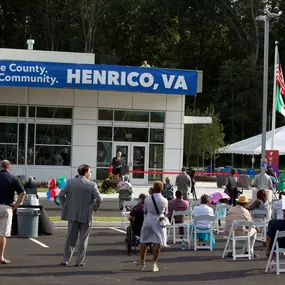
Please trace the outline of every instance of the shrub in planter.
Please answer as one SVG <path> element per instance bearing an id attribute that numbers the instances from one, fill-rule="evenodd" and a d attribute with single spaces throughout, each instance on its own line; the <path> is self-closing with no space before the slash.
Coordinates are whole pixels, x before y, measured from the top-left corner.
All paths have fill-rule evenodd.
<path id="1" fill-rule="evenodd" d="M 108 178 L 104 180 L 101 186 L 101 192 L 106 194 L 110 193 L 111 190 L 112 188 L 114 193 L 117 186 L 117 185 L 121 180 L 121 179 L 118 175 L 114 175 L 111 173 L 110 173 Z"/>

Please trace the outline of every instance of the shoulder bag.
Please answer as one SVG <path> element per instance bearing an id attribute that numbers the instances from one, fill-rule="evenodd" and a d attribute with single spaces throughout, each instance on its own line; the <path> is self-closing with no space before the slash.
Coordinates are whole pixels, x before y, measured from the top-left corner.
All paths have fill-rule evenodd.
<path id="1" fill-rule="evenodd" d="M 156 211 L 158 215 L 158 218 L 161 228 L 166 228 L 164 227 L 170 226 L 170 223 L 168 218 L 163 214 L 162 213 L 160 214 L 155 200 L 153 195 L 151 195 L 152 200 L 155 207 Z"/>

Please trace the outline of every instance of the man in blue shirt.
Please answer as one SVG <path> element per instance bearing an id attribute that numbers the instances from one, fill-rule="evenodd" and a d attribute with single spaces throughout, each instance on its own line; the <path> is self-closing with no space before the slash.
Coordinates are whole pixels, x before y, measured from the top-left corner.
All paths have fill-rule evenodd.
<path id="1" fill-rule="evenodd" d="M 11 163 L 7 160 L 2 160 L 0 167 L 1 167 L 0 174 L 0 264 L 9 264 L 10 262 L 9 260 L 5 259 L 4 254 L 5 249 L 6 245 L 6 237 L 10 236 L 12 223 L 13 211 L 18 208 L 21 203 L 25 197 L 25 192 L 23 187 L 20 183 L 18 179 L 10 173 L 11 169 Z M 15 192 L 19 193 L 18 194 L 18 198 L 15 204 L 14 202 L 15 196 Z"/>

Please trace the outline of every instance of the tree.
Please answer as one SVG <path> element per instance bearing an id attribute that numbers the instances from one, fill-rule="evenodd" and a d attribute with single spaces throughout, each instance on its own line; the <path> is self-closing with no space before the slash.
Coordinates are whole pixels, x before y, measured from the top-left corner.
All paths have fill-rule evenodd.
<path id="1" fill-rule="evenodd" d="M 208 116 L 212 117 L 212 124 L 207 124 L 201 125 L 196 138 L 198 142 L 198 151 L 202 158 L 202 165 L 204 168 L 204 159 L 210 159 L 211 166 L 214 159 L 214 163 L 218 156 L 218 149 L 224 146 L 224 139 L 225 135 L 223 131 L 223 125 L 222 125 L 218 114 L 215 113 L 214 106 L 210 105 L 203 114 L 204 116 Z"/>

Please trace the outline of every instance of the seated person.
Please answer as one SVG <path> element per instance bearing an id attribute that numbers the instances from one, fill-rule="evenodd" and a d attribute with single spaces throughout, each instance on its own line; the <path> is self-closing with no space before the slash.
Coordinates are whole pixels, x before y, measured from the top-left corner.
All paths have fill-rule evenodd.
<path id="1" fill-rule="evenodd" d="M 201 196 L 201 205 L 194 207 L 193 213 L 192 214 L 194 218 L 198 216 L 208 215 L 210 216 L 214 216 L 214 212 L 212 208 L 208 206 L 209 201 L 210 203 L 210 197 L 207 195 L 205 194 Z M 198 229 L 208 229 L 211 227 L 212 223 L 211 221 L 198 221 L 196 225 Z M 210 239 L 210 235 L 209 233 L 205 234 L 203 233 L 199 233 L 197 236 L 200 241 L 203 241 L 209 243 Z M 215 246 L 215 239 L 213 234 L 213 240 L 212 242 L 214 248 Z"/>
<path id="2" fill-rule="evenodd" d="M 139 237 L 143 223 L 144 219 L 144 201 L 146 197 L 146 195 L 144 194 L 140 194 L 138 198 L 138 204 L 134 206 L 132 210 L 129 215 L 129 220 L 131 221 L 133 232 L 136 237 Z"/>
<path id="3" fill-rule="evenodd" d="M 285 195 L 285 193 L 284 192 L 280 192 L 279 195 L 279 200 L 273 203 L 272 210 L 272 219 L 278 220 L 282 220 L 283 218 L 282 200 L 282 196 Z"/>
<path id="4" fill-rule="evenodd" d="M 150 196 L 151 195 L 153 194 L 153 187 L 150 187 L 148 192 Z"/>
<path id="5" fill-rule="evenodd" d="M 174 197 L 174 188 L 172 183 L 171 185 L 171 182 L 170 177 L 166 177 L 165 179 L 164 188 L 162 192 L 162 196 L 168 200 L 172 200 Z"/>
<path id="6" fill-rule="evenodd" d="M 124 181 L 119 182 L 116 189 L 116 192 L 119 193 L 119 209 L 122 210 L 123 208 L 124 201 L 132 201 L 133 188 L 132 187 L 131 183 L 129 183 L 129 178 L 126 174 L 124 177 Z"/>
<path id="7" fill-rule="evenodd" d="M 182 192 L 179 190 L 177 190 L 175 194 L 176 195 L 176 199 L 169 201 L 168 206 L 168 213 L 167 215 L 170 221 L 174 210 L 175 211 L 185 211 L 189 209 L 189 201 L 184 200 L 182 196 Z M 175 216 L 175 223 L 183 223 L 184 217 L 182 216 Z M 184 234 L 184 227 L 179 227 L 179 233 L 182 238 L 183 238 Z"/>
<path id="8" fill-rule="evenodd" d="M 35 178 L 32 176 L 30 176 L 24 185 L 25 186 L 23 186 L 26 191 L 27 194 L 37 194 L 37 187 L 35 183 L 34 184 Z M 29 193 L 30 192 L 32 193 Z"/>
<path id="9" fill-rule="evenodd" d="M 249 212 L 246 208 L 248 202 L 248 198 L 244 195 L 240 195 L 238 199 L 237 200 L 237 204 L 236 206 L 229 209 L 226 216 L 225 233 L 225 235 L 229 235 L 233 222 L 234 221 L 250 221 L 252 220 L 251 216 Z M 254 246 L 257 236 L 257 232 L 255 228 L 252 228 L 250 233 L 250 237 L 251 253 L 254 257 L 258 257 L 258 255 L 254 253 Z M 236 236 L 242 236 L 247 235 L 248 230 L 245 228 L 241 228 L 240 230 L 236 230 L 235 233 Z M 232 257 L 232 253 L 228 253 L 228 257 Z M 232 247 L 232 243 L 230 242 L 229 248 L 231 249 Z"/>
<path id="10" fill-rule="evenodd" d="M 221 220 L 220 218 L 225 218 L 226 216 L 227 210 L 226 208 L 222 208 L 221 206 L 228 205 L 228 200 L 224 198 L 223 198 L 221 199 L 220 199 L 216 205 L 217 217 L 219 218 L 218 220 L 219 226 L 221 226 Z"/>
<path id="11" fill-rule="evenodd" d="M 269 210 L 268 197 L 266 192 L 264 189 L 260 189 L 257 193 L 257 199 L 249 206 L 246 208 L 250 211 L 254 211 L 252 213 L 251 212 L 252 219 L 257 220 L 262 220 L 266 217 L 269 221 Z M 254 212 L 255 209 L 260 210 L 264 210 L 266 211 L 266 215 L 265 216 L 260 214 L 254 214 Z"/>
<path id="12" fill-rule="evenodd" d="M 283 219 L 277 220 L 272 220 L 269 222 L 267 235 L 266 244 L 266 254 L 268 258 L 270 255 L 270 253 L 273 243 L 277 230 L 281 231 L 285 231 L 285 209 L 282 210 L 283 214 Z M 281 248 L 285 248 L 285 238 L 282 238 L 278 240 L 279 242 L 279 247 Z M 274 255 L 273 256 L 274 258 Z"/>

